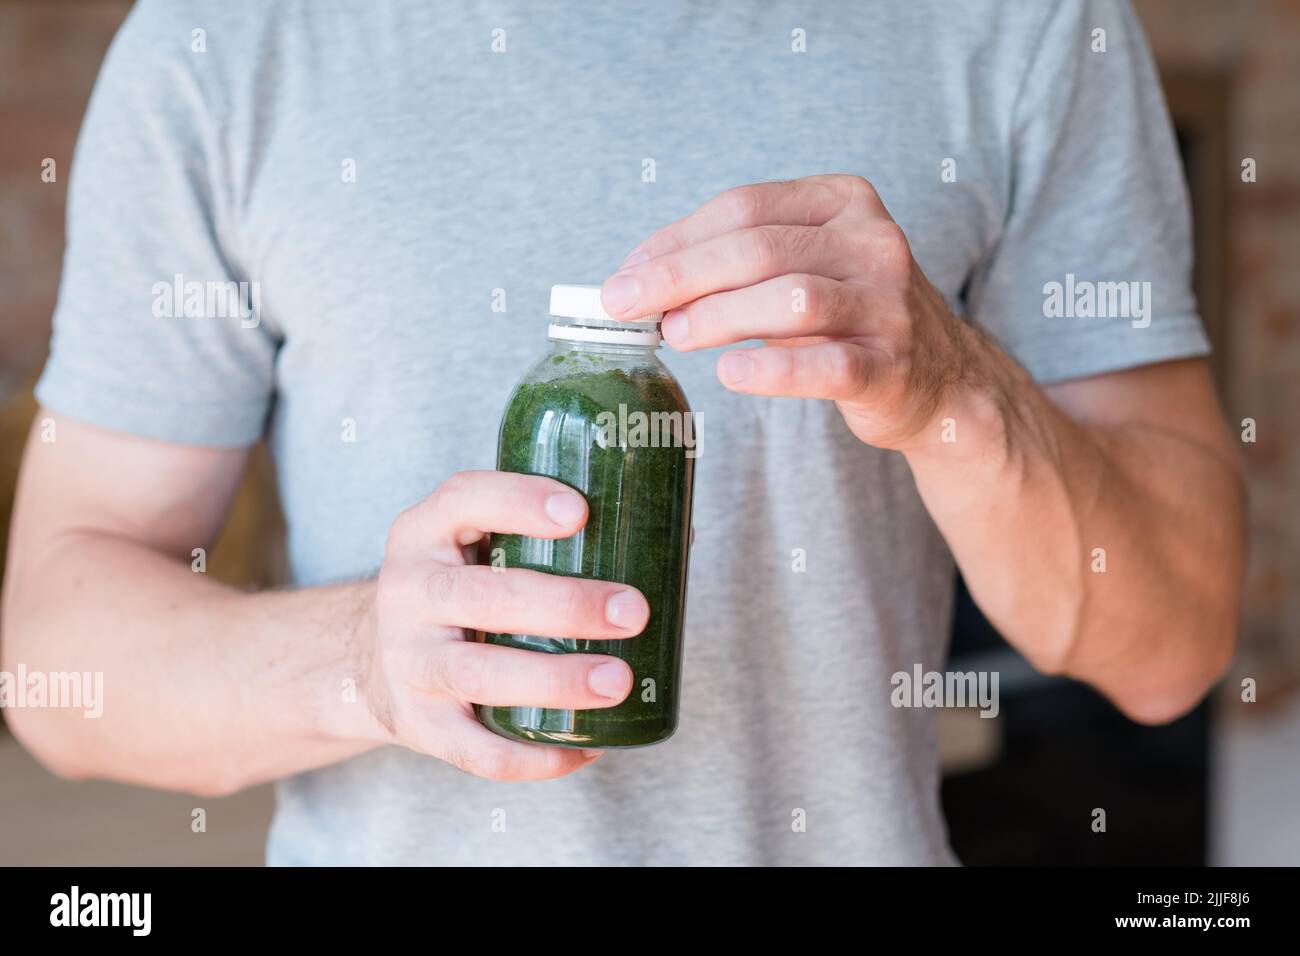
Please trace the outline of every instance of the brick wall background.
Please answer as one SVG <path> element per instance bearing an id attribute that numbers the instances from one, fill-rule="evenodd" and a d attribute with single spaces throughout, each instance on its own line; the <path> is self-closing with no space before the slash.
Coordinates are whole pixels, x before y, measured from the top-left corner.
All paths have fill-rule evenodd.
<path id="1" fill-rule="evenodd" d="M 67 174 L 77 132 L 103 53 L 130 4 L 122 0 L 0 0 L 0 250 L 0 311 L 0 386 L 43 360 L 61 264 Z M 56 160 L 57 183 L 41 182 L 42 161 L 47 157 Z"/>

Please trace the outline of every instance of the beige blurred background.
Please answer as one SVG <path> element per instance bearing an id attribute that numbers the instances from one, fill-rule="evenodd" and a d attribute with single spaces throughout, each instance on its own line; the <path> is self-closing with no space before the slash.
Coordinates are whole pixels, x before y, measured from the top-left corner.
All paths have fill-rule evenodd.
<path id="1" fill-rule="evenodd" d="M 1252 495 L 1252 552 L 1239 662 L 1215 704 L 1210 858 L 1217 863 L 1300 864 L 1300 618 L 1300 182 L 1300 0 L 1134 0 L 1153 44 L 1179 132 L 1187 137 L 1188 169 L 1197 217 L 1197 293 L 1217 347 L 1216 368 L 1229 421 L 1256 420 L 1259 441 L 1245 445 Z M 20 451 L 34 408 L 30 390 L 45 356 L 61 263 L 66 186 L 77 130 L 104 51 L 130 4 L 121 0 L 0 0 L 0 534 L 5 534 Z M 273 802 L 267 787 L 219 801 L 100 783 L 69 784 L 46 774 L 0 726 L 0 864 L 258 863 Z M 268 459 L 258 452 L 229 526 L 210 561 L 212 572 L 242 586 L 259 586 L 282 580 L 284 561 Z M 995 757 L 999 742 L 987 722 L 944 713 L 944 753 L 949 769 L 976 766 Z M 1258 680 L 1259 702 L 1244 705 L 1236 692 L 1244 675 Z M 207 811 L 207 833 L 191 832 L 191 811 L 200 806 Z M 1258 182 L 1242 183 L 1240 165 L 1248 157 L 1257 162 Z M 49 157 L 57 163 L 57 182 L 42 182 L 42 162 Z"/>

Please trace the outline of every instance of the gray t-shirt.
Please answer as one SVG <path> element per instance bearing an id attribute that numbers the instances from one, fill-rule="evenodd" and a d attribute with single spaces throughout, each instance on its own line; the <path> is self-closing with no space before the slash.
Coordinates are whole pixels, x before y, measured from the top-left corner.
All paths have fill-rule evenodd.
<path id="1" fill-rule="evenodd" d="M 1078 377 L 1207 351 L 1189 288 L 1189 221 L 1175 146 L 1140 26 L 1123 2 L 694 3 L 540 4 L 142 0 L 112 47 L 93 97 L 73 167 L 65 270 L 50 361 L 36 392 L 46 407 L 85 422 L 171 442 L 235 446 L 269 435 L 278 464 L 295 583 L 308 586 L 374 574 L 392 518 L 457 470 L 493 466 L 498 416 L 517 377 L 545 348 L 547 287 L 556 282 L 600 282 L 641 238 L 731 185 L 829 172 L 861 173 L 876 185 L 928 275 L 959 312 L 986 328 L 1042 382 Z M 859 444 L 829 402 L 746 397 L 724 391 L 713 374 L 716 354 L 663 351 L 702 420 L 680 731 L 663 746 L 609 754 L 591 768 L 556 782 L 507 784 L 469 777 L 436 760 L 393 746 L 282 782 L 268 853 L 271 863 L 743 864 L 952 862 L 938 799 L 939 771 L 933 711 L 890 706 L 892 673 L 943 669 L 954 568 L 900 455 Z M 1150 320 L 1053 314 L 1045 283 L 1150 282 Z M 256 281 L 260 321 L 186 315 L 187 282 Z"/>

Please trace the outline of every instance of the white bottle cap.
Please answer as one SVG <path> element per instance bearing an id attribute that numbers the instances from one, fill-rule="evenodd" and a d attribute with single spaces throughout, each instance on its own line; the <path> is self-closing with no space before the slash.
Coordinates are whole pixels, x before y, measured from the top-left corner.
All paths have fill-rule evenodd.
<path id="1" fill-rule="evenodd" d="M 626 321 L 613 318 L 603 308 L 600 298 L 601 286 L 593 285 L 558 284 L 551 287 L 549 312 L 553 316 L 571 321 L 551 323 L 547 334 L 553 339 L 633 345 L 654 348 L 660 343 L 659 324 L 663 315 L 656 313 L 640 317 L 634 321 Z"/>

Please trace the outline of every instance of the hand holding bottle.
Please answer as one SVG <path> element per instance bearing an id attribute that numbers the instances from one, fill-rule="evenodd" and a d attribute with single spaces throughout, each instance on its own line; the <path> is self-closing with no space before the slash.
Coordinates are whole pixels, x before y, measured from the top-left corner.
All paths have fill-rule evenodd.
<path id="1" fill-rule="evenodd" d="M 632 688 L 632 672 L 623 660 L 599 654 L 549 654 L 466 641 L 467 631 L 524 632 L 558 638 L 627 639 L 641 632 L 648 618 L 648 605 L 638 590 L 621 584 L 552 575 L 520 568 L 498 568 L 472 563 L 474 547 L 492 531 L 548 539 L 568 538 L 582 528 L 588 516 L 584 498 L 558 481 L 541 477 L 494 472 L 461 472 L 448 479 L 430 496 L 399 516 L 390 529 L 385 558 L 366 625 L 369 656 L 365 693 L 371 711 L 388 740 L 444 760 L 471 774 L 498 780 L 534 780 L 563 776 L 590 763 L 599 752 L 528 745 L 495 735 L 475 720 L 473 705 L 591 709 L 615 706 Z"/>

